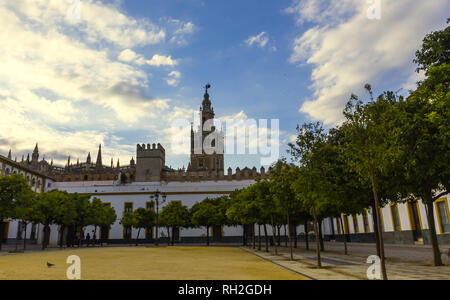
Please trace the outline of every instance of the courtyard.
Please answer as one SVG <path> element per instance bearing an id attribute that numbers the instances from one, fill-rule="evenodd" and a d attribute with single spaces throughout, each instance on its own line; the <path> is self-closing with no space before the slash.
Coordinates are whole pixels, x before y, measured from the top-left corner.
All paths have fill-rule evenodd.
<path id="1" fill-rule="evenodd" d="M 67 258 L 72 255 L 80 256 L 81 262 L 81 279 L 86 280 L 304 280 L 308 278 L 238 248 L 230 247 L 113 247 L 109 248 L 90 248 L 59 250 L 50 250 L 43 252 L 33 252 L 22 254 L 0 255 L 0 280 L 39 280 L 43 279 L 56 280 L 62 280 L 67 279 L 66 274 L 67 269 L 70 265 L 66 263 Z M 48 267 L 47 262 L 55 266 Z"/>

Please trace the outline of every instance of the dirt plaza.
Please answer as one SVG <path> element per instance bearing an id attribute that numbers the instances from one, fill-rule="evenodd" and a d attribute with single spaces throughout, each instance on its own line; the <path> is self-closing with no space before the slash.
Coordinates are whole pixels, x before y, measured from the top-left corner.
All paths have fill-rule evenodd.
<path id="1" fill-rule="evenodd" d="M 230 247 L 114 247 L 104 248 L 84 248 L 80 249 L 52 250 L 0 256 L 0 280 L 41 280 L 45 279 L 56 280 L 62 280 L 67 279 L 66 273 L 71 264 L 66 263 L 68 256 L 77 255 L 81 261 L 81 280 L 146 280 L 283 280 L 304 280 L 308 278 L 238 248 Z M 54 265 L 49 267 L 47 263 Z"/>

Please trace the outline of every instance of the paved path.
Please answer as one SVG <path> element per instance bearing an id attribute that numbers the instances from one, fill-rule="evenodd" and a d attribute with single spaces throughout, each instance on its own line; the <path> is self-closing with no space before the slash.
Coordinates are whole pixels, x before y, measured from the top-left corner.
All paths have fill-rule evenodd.
<path id="1" fill-rule="evenodd" d="M 316 255 L 313 244 L 311 246 L 313 250 L 307 251 L 303 248 L 294 249 L 294 261 L 290 261 L 289 249 L 284 247 L 278 248 L 279 255 L 274 255 L 274 249 L 270 248 L 270 253 L 246 248 L 245 250 L 251 252 L 260 257 L 314 279 L 321 280 L 367 280 L 366 272 L 369 266 L 366 262 L 368 256 L 376 254 L 373 244 L 349 244 L 349 255 L 343 255 L 343 246 L 339 243 L 325 243 L 326 252 L 322 252 L 322 260 L 323 268 L 317 268 Z M 447 265 L 443 267 L 434 267 L 431 263 L 431 248 L 426 246 L 412 246 L 386 245 L 388 278 L 392 280 L 450 280 L 450 262 L 448 258 L 444 257 L 444 261 Z"/>

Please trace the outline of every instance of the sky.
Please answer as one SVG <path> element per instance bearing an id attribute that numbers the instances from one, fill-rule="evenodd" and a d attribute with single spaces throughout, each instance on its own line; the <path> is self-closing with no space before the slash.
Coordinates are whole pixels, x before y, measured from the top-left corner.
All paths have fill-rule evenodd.
<path id="1" fill-rule="evenodd" d="M 375 1 L 355 0 L 226 0 L 145 0 L 100 1 L 90 0 L 0 0 L 0 154 L 6 155 L 9 149 L 18 160 L 30 153 L 38 142 L 41 156 L 63 166 L 70 154 L 72 161 L 85 161 L 89 151 L 95 160 L 98 144 L 102 144 L 103 162 L 108 164 L 111 159 L 125 166 L 135 154 L 136 144 L 161 143 L 166 149 L 166 165 L 176 168 L 188 165 L 189 153 L 177 153 L 170 144 L 177 133 L 170 125 L 177 119 L 193 120 L 202 102 L 205 84 L 213 85 L 209 92 L 217 119 L 279 119 L 280 139 L 270 141 L 279 147 L 280 156 L 286 156 L 286 144 L 295 138 L 297 124 L 319 120 L 329 127 L 342 122 L 342 109 L 352 93 L 363 95 L 363 84 L 370 83 L 378 94 L 387 89 L 407 93 L 423 75 L 415 73 L 414 55 L 426 33 L 445 28 L 450 8 L 450 0 L 419 1 L 415 0 L 380 0 L 380 18 L 369 18 L 367 11 L 373 7 Z M 261 155 L 226 155 L 225 167 L 259 167 Z"/>

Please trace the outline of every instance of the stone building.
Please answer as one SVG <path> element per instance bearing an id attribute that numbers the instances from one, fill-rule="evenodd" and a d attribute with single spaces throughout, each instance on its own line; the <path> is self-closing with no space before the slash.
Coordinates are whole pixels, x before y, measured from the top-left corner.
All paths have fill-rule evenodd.
<path id="1" fill-rule="evenodd" d="M 132 157 L 129 164 L 121 167 L 118 160 L 115 167 L 112 160 L 110 166 L 104 166 L 103 161 L 101 144 L 99 147 L 95 163 L 91 159 L 91 153 L 87 155 L 86 161 L 73 163 L 69 155 L 66 166 L 55 166 L 52 159 L 50 163 L 44 159 L 39 161 L 39 151 L 37 143 L 30 159 L 30 154 L 26 160 L 22 157 L 21 165 L 52 177 L 58 182 L 87 182 L 114 181 L 124 183 L 140 182 L 179 181 L 224 180 L 254 179 L 258 177 L 267 177 L 266 171 L 263 167 L 258 172 L 256 168 L 250 169 L 246 167 L 243 169 L 237 168 L 234 174 L 232 169 L 228 169 L 226 175 L 224 167 L 224 136 L 222 132 L 217 130 L 213 124 L 215 116 L 207 86 L 200 111 L 200 117 L 201 123 L 197 129 L 191 128 L 191 148 L 190 161 L 187 169 L 172 169 L 165 165 L 166 159 L 166 152 L 162 144 L 138 144 L 136 148 L 136 161 Z M 205 142 L 208 138 L 212 140 L 206 142 L 212 148 L 205 148 Z"/>

